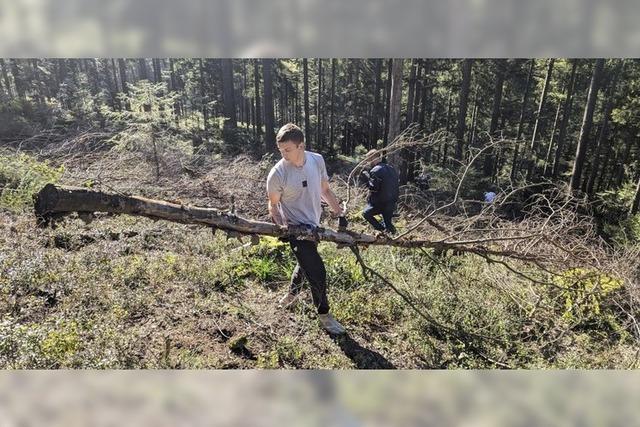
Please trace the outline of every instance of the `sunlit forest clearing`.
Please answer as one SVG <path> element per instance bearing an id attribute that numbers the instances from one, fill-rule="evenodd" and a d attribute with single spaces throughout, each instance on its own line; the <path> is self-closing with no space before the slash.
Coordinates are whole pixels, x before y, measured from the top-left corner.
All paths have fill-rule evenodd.
<path id="1" fill-rule="evenodd" d="M 0 363 L 3 368 L 336 368 L 340 369 L 521 368 L 637 368 L 639 353 L 640 214 L 639 63 L 628 59 L 463 59 L 98 59 L 0 59 Z M 75 211 L 49 217 L 46 225 L 34 214 L 34 195 L 50 184 L 193 207 L 213 208 L 227 216 L 268 223 L 265 182 L 269 170 L 280 158 L 274 139 L 279 127 L 291 121 L 304 129 L 307 150 L 323 154 L 335 193 L 348 203 L 349 232 L 372 236 L 372 231 L 361 215 L 367 192 L 354 171 L 369 149 L 383 150 L 400 173 L 401 195 L 396 223 L 400 235 L 347 246 L 321 236 L 320 251 L 326 265 L 332 314 L 347 328 L 347 335 L 331 336 L 319 329 L 309 291 L 292 309 L 277 308 L 296 263 L 288 246 L 276 236 L 131 214 Z M 333 232 L 338 224 L 327 210 L 322 225 Z M 496 201 L 485 202 L 484 194 L 495 191 Z"/>

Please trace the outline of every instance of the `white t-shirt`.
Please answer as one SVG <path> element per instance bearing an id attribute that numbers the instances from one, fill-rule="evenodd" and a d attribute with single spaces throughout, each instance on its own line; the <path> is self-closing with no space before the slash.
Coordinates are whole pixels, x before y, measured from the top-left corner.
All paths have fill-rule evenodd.
<path id="1" fill-rule="evenodd" d="M 270 171 L 267 180 L 267 192 L 272 193 L 279 193 L 281 197 L 278 208 L 286 223 L 292 225 L 300 225 L 304 224 L 319 226 L 322 210 L 321 206 L 322 180 L 328 180 L 328 175 L 323 157 L 317 153 L 305 151 L 305 161 L 302 167 L 295 166 L 290 162 L 281 159 Z"/>

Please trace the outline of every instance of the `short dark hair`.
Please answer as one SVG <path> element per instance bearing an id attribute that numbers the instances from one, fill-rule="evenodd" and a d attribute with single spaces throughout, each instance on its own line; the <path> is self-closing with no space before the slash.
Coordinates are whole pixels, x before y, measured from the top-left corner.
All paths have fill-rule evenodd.
<path id="1" fill-rule="evenodd" d="M 383 154 L 381 151 L 374 149 L 370 149 L 366 154 L 364 158 L 370 162 L 374 162 L 378 163 L 384 160 Z"/>
<path id="2" fill-rule="evenodd" d="M 280 128 L 277 134 L 276 139 L 276 143 L 281 143 L 289 141 L 293 142 L 297 145 L 304 142 L 304 134 L 300 127 L 292 123 L 287 123 Z"/>

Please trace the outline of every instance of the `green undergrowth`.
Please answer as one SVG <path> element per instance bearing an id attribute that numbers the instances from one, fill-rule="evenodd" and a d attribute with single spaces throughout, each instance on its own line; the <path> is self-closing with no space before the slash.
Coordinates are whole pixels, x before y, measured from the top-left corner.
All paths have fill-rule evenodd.
<path id="1" fill-rule="evenodd" d="M 32 195 L 38 191 L 47 183 L 57 183 L 65 170 L 63 166 L 54 167 L 47 162 L 41 162 L 37 160 L 32 156 L 25 154 L 2 154 L 0 151 L 0 211 L 2 209 L 14 212 L 21 212 L 33 206 Z"/>
<path id="2" fill-rule="evenodd" d="M 288 291 L 289 277 L 295 265 L 288 244 L 266 237 L 253 246 L 203 228 L 130 217 L 100 217 L 88 226 L 76 218 L 68 218 L 55 229 L 35 229 L 29 214 L 5 213 L 0 241 L 0 367 L 17 368 L 262 368 L 266 369 L 351 368 L 611 368 L 633 366 L 638 346 L 623 312 L 624 286 L 614 277 L 571 272 L 553 286 L 533 285 L 497 264 L 489 264 L 475 256 L 432 253 L 385 247 L 371 247 L 361 250 L 364 261 L 396 287 L 398 293 L 381 280 L 366 277 L 350 250 L 324 242 L 319 247 L 326 264 L 331 311 L 347 328 L 349 336 L 335 340 L 319 329 L 308 289 L 303 290 L 301 301 L 289 310 L 277 309 L 277 300 Z M 546 274 L 521 266 L 523 270 L 542 279 Z"/>

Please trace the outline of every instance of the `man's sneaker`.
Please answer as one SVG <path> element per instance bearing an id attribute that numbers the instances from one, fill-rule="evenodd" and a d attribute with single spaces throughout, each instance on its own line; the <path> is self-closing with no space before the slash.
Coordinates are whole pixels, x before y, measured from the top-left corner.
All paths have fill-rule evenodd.
<path id="1" fill-rule="evenodd" d="M 289 307 L 298 300 L 299 296 L 299 294 L 287 293 L 286 295 L 279 300 L 278 307 L 283 308 L 287 308 Z"/>
<path id="2" fill-rule="evenodd" d="M 338 335 L 343 334 L 346 332 L 344 328 L 331 314 L 327 313 L 328 314 L 319 314 L 318 317 L 321 325 L 325 330 L 331 334 Z"/>

